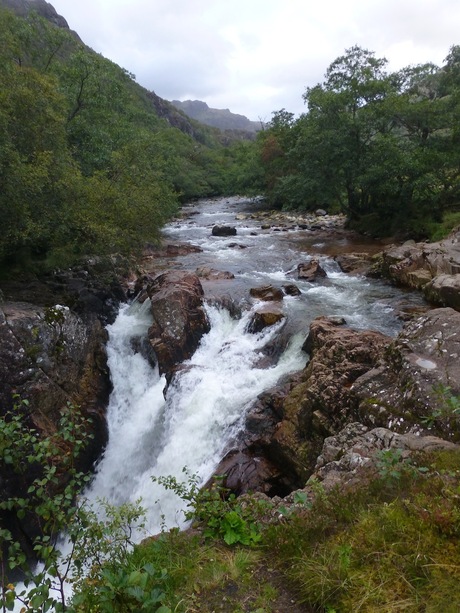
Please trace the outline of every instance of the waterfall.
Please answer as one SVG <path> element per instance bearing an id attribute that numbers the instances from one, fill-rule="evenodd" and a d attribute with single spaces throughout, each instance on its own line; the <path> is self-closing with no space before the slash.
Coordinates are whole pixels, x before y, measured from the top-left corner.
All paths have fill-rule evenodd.
<path id="1" fill-rule="evenodd" d="M 152 481 L 151 476 L 172 476 L 182 480 L 184 467 L 204 482 L 210 477 L 221 458 L 227 443 L 242 426 L 247 409 L 258 394 L 274 385 L 283 375 L 297 371 L 305 365 L 306 357 L 300 348 L 305 336 L 298 334 L 294 336 L 276 365 L 265 369 L 257 367 L 263 347 L 278 333 L 281 324 L 256 334 L 247 333 L 246 329 L 251 313 L 247 312 L 240 320 L 233 319 L 227 310 L 206 306 L 211 327 L 195 353 L 174 376 L 164 396 L 165 380 L 135 348 L 134 339 L 146 334 L 150 321 L 148 301 L 142 305 L 123 306 L 116 320 L 109 328 L 108 357 L 113 389 L 108 410 L 109 443 L 97 468 L 95 476 L 87 495 L 91 501 L 101 497 L 114 504 L 140 500 L 147 513 L 147 531 L 152 534 L 158 533 L 162 525 L 183 527 L 184 522 L 182 513 L 183 503 L 172 493 Z"/>

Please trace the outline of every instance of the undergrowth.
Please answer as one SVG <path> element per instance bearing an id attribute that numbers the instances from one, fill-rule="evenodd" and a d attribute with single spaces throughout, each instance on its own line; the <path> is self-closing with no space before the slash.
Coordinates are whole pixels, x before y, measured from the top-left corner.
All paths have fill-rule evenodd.
<path id="1" fill-rule="evenodd" d="M 299 590 L 301 599 L 317 611 L 342 612 L 401 611 L 452 612 L 460 610 L 460 452 L 443 452 L 422 458 L 407 465 L 400 463 L 398 476 L 395 465 L 367 488 L 345 494 L 333 492 L 286 525 L 271 526 L 265 535 L 265 544 L 285 570 L 287 576 Z"/>
<path id="2" fill-rule="evenodd" d="M 232 547 L 226 544 L 222 534 L 206 535 L 206 518 L 202 514 L 189 532 L 169 531 L 136 546 L 130 557 L 130 568 L 144 568 L 149 564 L 162 573 L 162 601 L 166 610 L 189 613 L 218 611 L 258 613 L 281 612 L 403 612 L 452 613 L 460 611 L 460 451 L 443 451 L 412 458 L 409 463 L 394 455 L 382 460 L 377 478 L 368 485 L 348 491 L 326 491 L 316 483 L 314 503 L 297 506 L 292 513 L 268 513 L 273 520 L 260 525 L 260 539 L 248 547 L 237 541 Z"/>

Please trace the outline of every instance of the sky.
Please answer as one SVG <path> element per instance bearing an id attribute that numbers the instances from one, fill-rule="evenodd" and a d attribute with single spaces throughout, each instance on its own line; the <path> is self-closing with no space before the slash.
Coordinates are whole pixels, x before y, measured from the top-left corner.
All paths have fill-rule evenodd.
<path id="1" fill-rule="evenodd" d="M 302 96 L 307 88 L 322 82 L 328 66 L 348 49 L 357 44 L 388 60 L 388 70 L 398 70 L 408 65 L 429 62 L 442 65 L 451 45 L 460 44 L 460 2 L 456 0 L 48 0 L 90 47 L 134 74 L 137 82 L 167 100 L 203 100 L 212 108 L 226 108 L 254 120 L 269 121 L 274 111 L 284 109 L 297 115 L 306 110 Z"/>

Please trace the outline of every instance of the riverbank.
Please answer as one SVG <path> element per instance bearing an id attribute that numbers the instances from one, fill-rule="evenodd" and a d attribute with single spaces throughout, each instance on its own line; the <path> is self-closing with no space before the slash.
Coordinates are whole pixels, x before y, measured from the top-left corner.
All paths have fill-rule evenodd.
<path id="1" fill-rule="evenodd" d="M 434 450 L 418 446 L 416 441 L 430 442 L 434 434 L 445 439 L 435 445 L 451 450 L 459 426 L 455 403 L 460 375 L 456 370 L 458 313 L 445 308 L 414 317 L 421 299 L 354 272 L 344 272 L 344 258 L 374 258 L 361 247 L 366 241 L 343 229 L 343 219 L 317 215 L 319 228 L 301 227 L 305 220 L 281 219 L 277 213 L 241 211 L 242 202 L 229 200 L 221 208 L 199 204 L 187 206 L 186 215 L 165 228 L 164 246 L 161 250 L 149 249 L 135 273 L 123 273 L 114 290 L 99 302 L 112 309 L 128 295 L 138 297 L 138 311 L 125 309 L 110 330 L 112 342 L 119 333 L 118 341 L 109 348 L 120 368 L 111 374 L 112 383 L 119 388 L 111 407 L 116 446 L 106 448 L 105 461 L 98 466 L 98 475 L 108 474 L 92 494 L 113 495 L 121 502 L 143 496 L 149 515 L 157 504 L 161 488 L 152 488 L 151 473 L 181 476 L 185 463 L 204 481 L 214 472 L 227 474 L 226 486 L 237 494 L 257 490 L 257 519 L 264 527 L 263 551 L 270 550 L 268 532 L 274 524 L 280 540 L 286 524 L 313 520 L 318 492 L 336 497 L 334 485 L 360 491 L 379 474 L 382 457 L 404 476 L 407 463 Z M 102 326 L 87 299 L 88 310 L 76 313 L 66 305 L 20 308 L 4 301 L 2 330 L 18 343 L 2 363 L 16 373 L 14 355 L 22 357 L 19 370 L 40 398 L 47 396 L 43 373 L 51 380 L 50 368 L 57 369 L 60 393 L 71 384 L 94 391 L 87 377 L 109 382 L 106 355 L 76 359 L 70 348 L 84 337 L 87 324 Z M 273 576 L 278 596 L 259 600 L 268 611 L 284 610 L 289 596 L 294 611 L 317 605 L 310 595 L 300 597 L 283 583 L 288 574 L 280 558 L 272 570 L 257 555 L 248 561 L 249 576 L 259 577 L 265 587 Z M 257 610 L 257 601 L 237 584 L 235 601 L 226 569 L 218 588 L 225 610 Z M 214 611 L 216 603 L 208 587 L 202 586 L 204 561 L 194 575 L 204 597 L 185 591 L 187 607 Z M 220 560 L 227 550 L 204 542 L 201 530 L 193 547 L 180 537 L 182 546 L 196 552 L 196 559 L 212 546 Z M 174 525 L 183 505 L 173 498 L 161 501 L 162 522 L 171 511 Z M 66 273 L 65 286 L 75 286 L 83 299 L 89 272 L 78 275 Z M 402 300 L 406 302 L 406 327 L 398 335 Z M 221 237 L 212 230 L 217 226 L 232 229 Z M 313 261 L 320 276 L 305 275 Z M 160 523 L 148 516 L 152 532 L 158 531 Z M 111 285 L 113 277 L 104 274 L 99 283 Z M 268 312 L 277 315 L 262 322 L 257 317 Z M 83 396 L 59 396 L 60 401 Z M 228 561 L 243 553 L 228 553 Z M 59 300 L 66 298 L 60 284 Z M 96 341 L 100 350 L 106 339 Z M 369 252 L 377 248 L 370 240 Z M 157 367 L 166 379 L 158 378 Z"/>

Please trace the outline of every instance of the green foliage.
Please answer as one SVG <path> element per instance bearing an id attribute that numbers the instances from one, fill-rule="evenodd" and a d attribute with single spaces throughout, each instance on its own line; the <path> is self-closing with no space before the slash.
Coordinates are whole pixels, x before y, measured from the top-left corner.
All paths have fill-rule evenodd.
<path id="1" fill-rule="evenodd" d="M 2 464 L 29 482 L 26 492 L 4 498 L 0 503 L 0 511 L 26 526 L 25 532 L 29 532 L 30 544 L 19 534 L 7 528 L 0 529 L 2 593 L 0 603 L 4 610 L 13 610 L 15 603 L 21 603 L 27 611 L 134 611 L 170 611 L 162 605 L 164 594 L 162 588 L 166 573 L 146 564 L 139 568 L 129 566 L 133 530 L 142 528 L 144 512 L 139 503 L 114 507 L 101 501 L 98 515 L 80 495 L 81 489 L 90 479 L 76 468 L 77 460 L 91 436 L 88 432 L 88 422 L 83 420 L 78 410 L 70 404 L 63 413 L 55 433 L 45 438 L 27 424 L 28 401 L 17 399 L 14 410 L 0 421 L 0 455 Z M 7 578 L 20 570 L 24 579 L 24 586 L 20 587 Z M 71 603 L 67 603 L 66 586 L 72 584 L 75 593 Z M 56 314 L 49 314 L 54 321 Z M 102 511 L 105 519 L 99 519 Z"/>
<path id="2" fill-rule="evenodd" d="M 441 384 L 437 384 L 433 389 L 437 401 L 435 407 L 429 415 L 425 416 L 422 420 L 429 428 L 439 428 L 443 432 L 449 433 L 452 438 L 457 439 L 460 428 L 460 397 L 453 395 L 451 387 Z"/>
<path id="3" fill-rule="evenodd" d="M 256 519 L 257 507 L 249 505 L 243 506 L 233 493 L 229 493 L 222 484 L 224 477 L 215 477 L 211 487 L 201 488 L 198 475 L 190 475 L 185 468 L 184 472 L 188 478 L 188 482 L 179 482 L 174 476 L 160 477 L 152 477 L 153 481 L 172 491 L 187 503 L 187 509 L 184 513 L 186 521 L 193 520 L 203 525 L 203 533 L 206 538 L 222 538 L 227 545 L 233 545 L 237 543 L 245 545 L 254 545 L 261 539 L 260 530 Z"/>
<path id="4" fill-rule="evenodd" d="M 133 75 L 85 47 L 68 32 L 34 15 L 22 19 L 3 9 L 0 13 L 1 44 L 0 52 L 0 220 L 2 227 L 0 242 L 0 261 L 22 266 L 39 261 L 44 265 L 65 266 L 87 254 L 132 253 L 157 240 L 162 226 L 175 212 L 180 202 L 190 198 L 234 192 L 235 187 L 245 186 L 238 171 L 244 164 L 237 148 L 227 154 L 209 129 L 196 127 L 199 141 L 173 127 L 158 117 L 148 93 L 134 82 Z"/>
<path id="5" fill-rule="evenodd" d="M 432 235 L 445 212 L 458 206 L 460 179 L 457 161 L 458 117 L 460 98 L 460 81 L 458 77 L 458 47 L 453 47 L 442 71 L 432 64 L 405 68 L 394 74 L 386 72 L 386 59 L 376 58 L 373 52 L 354 46 L 333 62 L 326 71 L 324 82 L 306 90 L 304 97 L 309 111 L 295 120 L 284 109 L 275 114 L 271 124 L 258 138 L 259 155 L 265 174 L 265 192 L 272 203 L 287 209 L 313 210 L 319 206 L 328 210 L 340 209 L 347 214 L 351 227 L 377 236 L 392 233 L 409 234 L 416 238 L 426 238 Z"/>
<path id="6" fill-rule="evenodd" d="M 460 576 L 459 559 L 460 514 L 458 504 L 460 456 L 457 452 L 447 451 L 413 459 L 408 474 L 398 452 L 383 456 L 381 478 L 370 485 L 344 493 L 333 490 L 307 510 L 280 526 L 272 526 L 264 536 L 262 543 L 269 546 L 269 556 L 275 556 L 300 593 L 305 604 L 317 610 L 355 611 L 398 610 L 455 611 L 459 606 L 458 590 L 454 587 Z"/>

